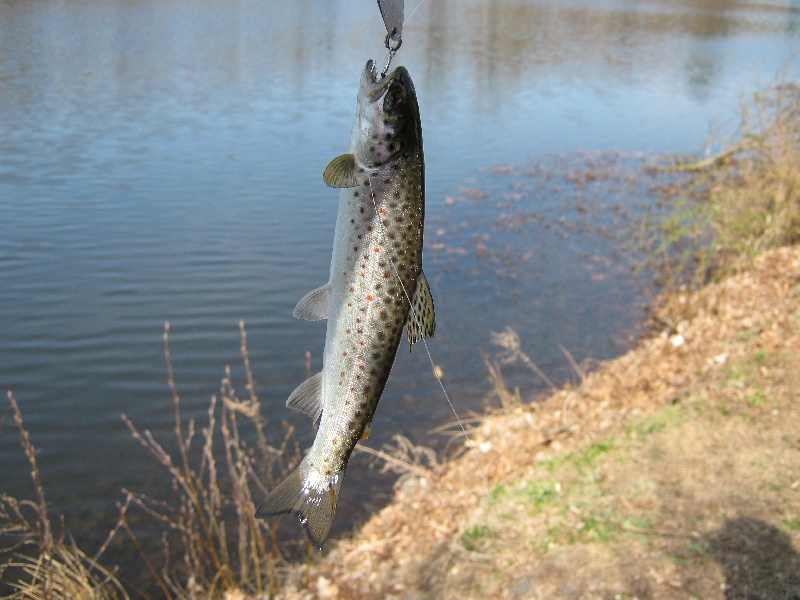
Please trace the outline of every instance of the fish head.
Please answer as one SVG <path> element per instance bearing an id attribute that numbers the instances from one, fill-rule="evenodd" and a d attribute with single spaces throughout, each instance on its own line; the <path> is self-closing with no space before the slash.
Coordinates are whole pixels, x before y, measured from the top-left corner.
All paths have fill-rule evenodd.
<path id="1" fill-rule="evenodd" d="M 421 129 L 418 105 L 413 83 L 407 70 L 401 66 L 382 78 L 378 78 L 374 63 L 371 59 L 366 65 L 360 81 L 358 99 L 358 109 L 351 136 L 351 149 L 358 162 L 367 167 L 378 167 L 387 163 L 401 153 L 421 144 Z"/>

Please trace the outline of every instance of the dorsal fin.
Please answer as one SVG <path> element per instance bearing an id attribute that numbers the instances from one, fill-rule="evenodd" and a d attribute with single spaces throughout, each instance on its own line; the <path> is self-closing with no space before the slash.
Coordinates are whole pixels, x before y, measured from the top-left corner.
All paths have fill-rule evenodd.
<path id="1" fill-rule="evenodd" d="M 331 287 L 329 282 L 303 295 L 292 312 L 295 318 L 312 321 L 327 319 L 329 311 L 329 300 Z"/>
<path id="2" fill-rule="evenodd" d="M 417 281 L 416 287 L 407 319 L 407 333 L 409 344 L 409 349 L 415 343 L 425 337 L 433 337 L 435 329 L 435 314 L 434 305 L 429 285 L 423 272 L 420 271 Z"/>
<path id="3" fill-rule="evenodd" d="M 328 186 L 336 188 L 346 188 L 358 186 L 355 170 L 356 168 L 354 155 L 349 153 L 338 156 L 331 161 L 323 172 L 323 180 Z"/>
<path id="4" fill-rule="evenodd" d="M 323 383 L 322 372 L 319 372 L 306 380 L 295 389 L 290 395 L 286 402 L 286 407 L 303 412 L 312 418 L 312 422 L 316 422 L 322 413 L 322 393 Z"/>

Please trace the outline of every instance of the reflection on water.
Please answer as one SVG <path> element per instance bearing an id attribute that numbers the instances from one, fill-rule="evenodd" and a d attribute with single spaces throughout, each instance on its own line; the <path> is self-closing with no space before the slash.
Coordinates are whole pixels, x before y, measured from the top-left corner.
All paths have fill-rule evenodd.
<path id="1" fill-rule="evenodd" d="M 23 2 L 0 1 L 0 385 L 15 392 L 33 434 L 53 509 L 77 524 L 94 518 L 108 525 L 121 487 L 152 490 L 157 475 L 118 418 L 124 412 L 143 428 L 166 435 L 171 417 L 161 351 L 162 322 L 172 321 L 172 357 L 188 416 L 202 416 L 227 362 L 239 376 L 237 320 L 246 319 L 259 396 L 269 403 L 271 419 L 294 418 L 282 403 L 305 374 L 304 351 L 310 350 L 318 367 L 325 327 L 291 319 L 295 300 L 327 277 L 337 194 L 321 183 L 322 168 L 347 145 L 359 72 L 367 58 L 382 59 L 382 23 L 372 0 L 294 2 L 233 0 Z M 522 334 L 525 351 L 553 377 L 569 377 L 557 343 L 581 357 L 607 358 L 622 350 L 639 317 L 640 291 L 619 267 L 588 273 L 586 264 L 611 260 L 606 241 L 585 232 L 529 228 L 509 229 L 498 218 L 537 210 L 555 218 L 580 189 L 554 190 L 535 178 L 498 179 L 488 168 L 581 149 L 698 151 L 712 122 L 729 123 L 738 92 L 773 76 L 788 57 L 800 20 L 798 2 L 462 1 L 428 0 L 412 13 L 396 63 L 408 66 L 419 94 L 427 154 L 428 214 L 426 269 L 437 300 L 437 338 L 430 346 L 462 411 L 479 407 L 488 388 L 478 349 L 489 349 L 489 332 L 511 324 Z M 375 421 L 375 446 L 400 429 L 423 441 L 428 427 L 450 419 L 423 353 L 402 353 Z M 387 485 L 363 481 L 364 462 L 355 458 L 342 499 L 337 531 L 358 519 L 344 511 L 383 503 Z M 7 424 L 0 436 L 4 492 L 26 495 L 27 469 Z M 307 442 L 312 432 L 303 418 L 295 419 Z M 469 189 L 489 194 L 476 201 Z"/>

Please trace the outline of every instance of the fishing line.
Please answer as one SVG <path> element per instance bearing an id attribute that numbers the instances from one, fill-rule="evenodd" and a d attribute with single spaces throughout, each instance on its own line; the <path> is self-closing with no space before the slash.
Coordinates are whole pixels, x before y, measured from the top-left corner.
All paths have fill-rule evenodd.
<path id="1" fill-rule="evenodd" d="M 451 410 L 455 417 L 464 437 L 468 444 L 469 449 L 477 464 L 492 509 L 496 516 L 504 537 L 508 539 L 508 531 L 503 523 L 495 502 L 492 496 L 488 481 L 481 462 L 475 449 L 474 444 L 458 414 L 439 374 L 426 340 L 424 336 L 420 338 L 424 346 L 435 377 Z M 396 268 L 394 261 L 388 252 L 387 257 L 403 292 L 409 303 L 409 307 L 413 318 L 417 319 L 417 313 L 414 307 L 413 302 Z M 534 591 L 530 580 L 524 570 L 517 554 L 510 543 L 506 543 L 528 586 L 528 591 Z M 367 178 L 369 183 L 370 195 L 376 216 L 378 213 L 377 204 L 371 182 L 371 174 L 367 173 Z M 382 219 L 377 219 L 379 233 L 383 238 L 384 243 L 388 246 L 388 239 Z"/>

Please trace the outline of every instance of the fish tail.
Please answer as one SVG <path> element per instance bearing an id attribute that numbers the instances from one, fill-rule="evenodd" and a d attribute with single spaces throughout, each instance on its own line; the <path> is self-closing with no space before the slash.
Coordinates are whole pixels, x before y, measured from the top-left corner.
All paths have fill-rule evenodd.
<path id="1" fill-rule="evenodd" d="M 313 546 L 320 550 L 327 537 L 334 517 L 339 493 L 344 477 L 344 469 L 328 478 L 316 473 L 310 468 L 307 456 L 297 468 L 269 493 L 256 510 L 256 517 L 263 518 L 286 514 L 292 514 L 297 516 L 304 528 L 306 535 Z"/>

